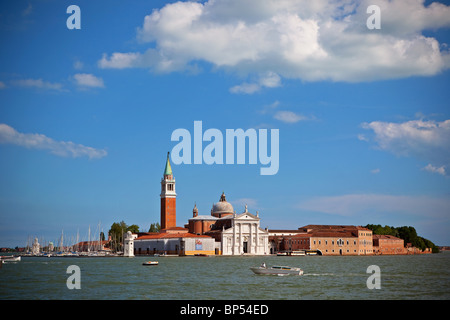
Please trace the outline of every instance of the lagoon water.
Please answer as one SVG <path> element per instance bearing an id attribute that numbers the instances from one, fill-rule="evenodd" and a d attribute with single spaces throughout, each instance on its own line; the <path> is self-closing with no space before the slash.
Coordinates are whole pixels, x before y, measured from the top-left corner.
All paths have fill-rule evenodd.
<path id="1" fill-rule="evenodd" d="M 5 263 L 0 270 L 0 300 L 17 299 L 46 299 L 133 300 L 149 299 L 154 300 L 256 300 L 343 299 L 450 299 L 450 252 L 444 252 L 440 254 L 408 256 L 358 256 L 344 257 L 314 256 L 280 257 L 276 256 L 250 257 L 136 257 L 132 258 L 114 257 L 108 258 L 22 257 L 22 261 L 15 263 Z M 300 266 L 304 271 L 304 276 L 263 276 L 253 274 L 249 267 L 258 266 L 263 262 L 269 265 L 281 265 Z M 81 289 L 68 290 L 66 282 L 71 275 L 66 272 L 69 265 L 78 265 L 81 271 Z M 381 273 L 381 289 L 368 289 L 366 282 L 371 275 L 366 269 L 371 265 L 378 265 Z M 142 266 L 143 261 L 159 261 L 159 266 Z"/>

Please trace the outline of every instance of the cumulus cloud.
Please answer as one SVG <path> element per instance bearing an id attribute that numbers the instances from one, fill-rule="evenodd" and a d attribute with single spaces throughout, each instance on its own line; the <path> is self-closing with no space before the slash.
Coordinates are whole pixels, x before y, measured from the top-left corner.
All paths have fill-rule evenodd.
<path id="1" fill-rule="evenodd" d="M 75 158 L 80 157 L 87 157 L 90 159 L 101 158 L 107 155 L 107 151 L 103 149 L 97 149 L 79 144 L 76 144 L 70 141 L 56 141 L 42 134 L 33 134 L 21 133 L 10 126 L 5 124 L 0 124 L 0 143 L 17 145 L 31 149 L 47 150 L 58 156 Z"/>
<path id="2" fill-rule="evenodd" d="M 433 173 L 437 173 L 444 176 L 446 175 L 446 166 L 436 167 L 431 164 L 429 164 L 422 169 Z"/>
<path id="3" fill-rule="evenodd" d="M 297 208 L 308 211 L 318 212 L 336 215 L 347 216 L 379 214 L 394 213 L 404 214 L 425 217 L 446 217 L 450 211 L 450 200 L 446 197 L 414 196 L 375 194 L 347 194 L 336 196 L 323 196 L 310 199 L 297 204 Z"/>
<path id="4" fill-rule="evenodd" d="M 435 38 L 423 35 L 424 30 L 450 27 L 450 7 L 436 2 L 426 7 L 422 0 L 379 0 L 375 1 L 331 0 L 270 0 L 264 1 L 210 0 L 202 3 L 190 1 L 167 4 L 147 15 L 137 32 L 137 39 L 144 45 L 148 46 L 144 52 L 115 52 L 103 55 L 99 63 L 100 68 L 149 68 L 157 72 L 169 72 L 186 70 L 199 61 L 204 61 L 215 67 L 245 75 L 271 73 L 281 77 L 314 81 L 327 80 L 353 82 L 433 75 L 450 67 L 450 54 Z M 382 17 L 381 30 L 370 30 L 366 27 L 367 7 L 376 3 L 381 9 Z M 255 93 L 263 87 L 272 87 L 270 83 L 248 82 L 230 89 L 234 93 Z M 273 84 L 279 85 L 280 81 L 275 80 Z"/>
<path id="5" fill-rule="evenodd" d="M 410 156 L 415 157 L 423 161 L 432 162 L 425 169 L 425 170 L 442 174 L 445 173 L 445 167 L 450 165 L 450 120 L 441 121 L 427 120 L 412 120 L 401 123 L 383 122 L 377 121 L 361 124 L 362 128 L 372 130 L 374 134 L 374 139 L 377 144 L 379 149 L 387 151 L 400 156 Z"/>
<path id="6" fill-rule="evenodd" d="M 98 87 L 103 88 L 104 84 L 103 79 L 102 79 L 91 74 L 81 73 L 74 75 L 74 80 L 75 78 L 76 84 L 80 87 L 85 87 L 83 88 L 90 87 Z"/>
<path id="7" fill-rule="evenodd" d="M 259 91 L 264 87 L 271 88 L 277 87 L 281 85 L 281 79 L 279 75 L 273 72 L 267 72 L 259 77 L 258 81 L 251 83 L 246 82 L 240 85 L 235 86 L 229 89 L 231 93 L 237 93 L 252 94 Z"/>

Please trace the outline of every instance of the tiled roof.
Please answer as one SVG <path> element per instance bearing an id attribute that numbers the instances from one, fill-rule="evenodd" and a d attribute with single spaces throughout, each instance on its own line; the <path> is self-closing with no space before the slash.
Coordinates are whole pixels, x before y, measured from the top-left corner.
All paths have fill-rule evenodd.
<path id="1" fill-rule="evenodd" d="M 209 215 L 198 215 L 198 216 L 188 219 L 190 220 L 218 220 L 219 218 Z"/>
<path id="2" fill-rule="evenodd" d="M 151 234 L 143 235 L 135 239 L 136 240 L 157 239 L 161 239 L 180 238 L 211 238 L 205 235 L 198 235 L 190 233 L 154 233 L 156 234 Z"/>
<path id="3" fill-rule="evenodd" d="M 401 240 L 403 239 L 390 235 L 380 235 L 374 234 L 373 237 L 375 239 L 384 239 L 397 240 Z"/>
<path id="4" fill-rule="evenodd" d="M 327 230 L 329 231 L 324 230 L 320 230 L 318 231 L 314 231 L 307 233 L 293 235 L 292 238 L 301 238 L 320 237 L 357 237 L 357 233 L 350 231 L 339 231 Z"/>

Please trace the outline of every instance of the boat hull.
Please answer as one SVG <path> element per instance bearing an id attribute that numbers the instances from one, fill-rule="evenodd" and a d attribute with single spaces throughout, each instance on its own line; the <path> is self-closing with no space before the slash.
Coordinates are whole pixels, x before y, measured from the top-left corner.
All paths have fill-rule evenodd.
<path id="1" fill-rule="evenodd" d="M 5 256 L 1 257 L 1 259 L 3 262 L 17 262 L 21 261 L 21 257 L 20 256 L 14 257 L 16 256 Z"/>
<path id="2" fill-rule="evenodd" d="M 250 268 L 255 274 L 262 275 L 302 275 L 304 271 L 299 268 L 278 267 L 274 268 L 274 267 L 270 268 L 256 267 L 252 267 Z"/>

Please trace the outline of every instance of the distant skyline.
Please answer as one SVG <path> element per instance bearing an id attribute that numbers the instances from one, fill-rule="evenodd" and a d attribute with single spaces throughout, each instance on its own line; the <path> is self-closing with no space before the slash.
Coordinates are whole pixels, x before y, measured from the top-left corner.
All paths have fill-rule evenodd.
<path id="1" fill-rule="evenodd" d="M 28 239 L 36 237 L 45 242 L 58 241 L 63 231 L 65 239 L 87 240 L 88 229 L 107 233 L 113 222 L 137 224 L 143 232 L 160 219 L 160 184 L 167 154 L 178 143 L 170 138 L 175 129 L 186 129 L 193 135 L 195 121 L 202 121 L 203 131 L 213 128 L 225 134 L 227 129 L 279 129 L 279 168 L 275 175 L 260 175 L 261 163 L 249 164 L 248 155 L 244 164 L 172 164 L 177 194 L 177 226 L 185 226 L 196 202 L 200 215 L 208 213 L 223 191 L 239 214 L 247 203 L 249 212 L 259 212 L 262 228 L 293 229 L 310 224 L 414 226 L 420 235 L 439 245 L 450 245 L 450 72 L 450 3 L 412 0 L 336 1 L 219 0 L 174 2 L 162 1 L 77 1 L 80 11 L 80 29 L 67 29 L 69 1 L 30 1 L 4 1 L 0 3 L 0 184 L 0 247 L 25 246 Z M 370 30 L 366 26 L 368 5 L 379 5 L 381 12 L 381 29 Z"/>

